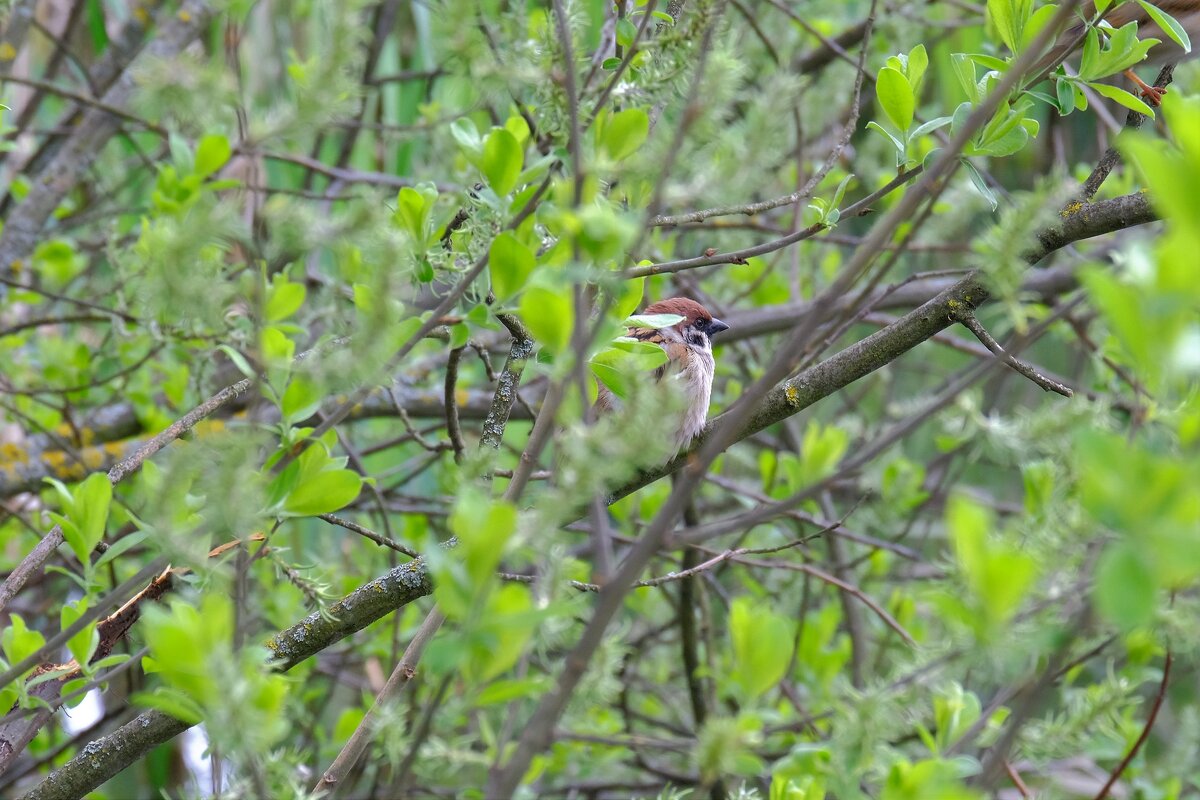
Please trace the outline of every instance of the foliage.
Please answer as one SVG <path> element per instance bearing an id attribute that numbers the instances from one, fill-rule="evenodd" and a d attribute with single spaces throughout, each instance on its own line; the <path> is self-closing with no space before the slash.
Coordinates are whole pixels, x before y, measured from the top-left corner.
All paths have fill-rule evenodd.
<path id="1" fill-rule="evenodd" d="M 8 23 L 1 47 L 18 46 L 31 72 L 5 76 L 0 292 L 0 568 L 20 591 L 0 594 L 0 739 L 35 724 L 20 767 L 0 776 L 5 797 L 70 772 L 101 729 L 32 711 L 96 701 L 113 720 L 133 708 L 146 728 L 159 711 L 201 729 L 225 783 L 209 793 L 209 765 L 167 770 L 184 745 L 128 745 L 131 764 L 94 796 L 304 796 L 350 741 L 369 747 L 339 779 L 346 794 L 481 796 L 509 783 L 520 796 L 964 799 L 1006 795 L 1021 781 L 1044 796 L 1095 796 L 1112 775 L 1128 798 L 1173 798 L 1200 791 L 1200 710 L 1184 679 L 1197 665 L 1200 568 L 1200 282 L 1200 107 L 1197 64 L 1182 65 L 1160 110 L 1126 89 L 1120 74 L 1160 46 L 1136 29 L 1087 18 L 1041 0 L 964 3 L 649 1 L 219 4 L 166 4 L 153 27 L 119 3 L 77 3 L 58 49 Z M 682 321 L 638 311 L 675 294 L 696 297 L 732 327 L 717 338 L 711 415 L 734 420 L 671 461 L 686 387 L 646 377 L 668 364 L 664 350 L 628 334 Z M 1113 138 L 1123 163 L 1092 198 L 1079 193 L 1110 135 L 1102 121 L 1129 110 L 1155 119 Z M 1130 0 L 1181 49 L 1191 49 L 1187 27 L 1147 0 Z M 1034 376 L 1019 374 L 953 322 L 977 322 Z M 148 599 L 123 582 L 171 564 L 171 591 Z M 84 148 L 77 112 L 114 122 L 113 134 Z M 1029 71 L 1075 25 L 1079 51 Z M 1040 391 L 1053 380 L 1074 388 L 1071 399 Z M 601 386 L 620 408 L 598 415 Z M 894 344 L 920 324 L 921 341 Z"/>

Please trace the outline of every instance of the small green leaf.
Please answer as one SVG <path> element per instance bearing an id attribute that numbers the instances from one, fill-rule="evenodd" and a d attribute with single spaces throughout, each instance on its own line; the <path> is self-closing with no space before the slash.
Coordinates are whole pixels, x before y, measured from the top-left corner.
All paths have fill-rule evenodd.
<path id="1" fill-rule="evenodd" d="M 0 646 L 9 664 L 14 664 L 23 660 L 42 648 L 45 643 L 43 635 L 39 632 L 28 628 L 20 614 L 13 613 L 9 619 L 9 623 L 0 634 Z"/>
<path id="2" fill-rule="evenodd" d="M 615 32 L 617 44 L 624 48 L 630 47 L 636 35 L 636 28 L 628 17 L 622 17 L 618 19 Z"/>
<path id="3" fill-rule="evenodd" d="M 450 349 L 458 349 L 467 345 L 470 335 L 470 329 L 468 325 L 464 323 L 459 323 L 450 327 L 450 339 L 449 343 Z"/>
<path id="4" fill-rule="evenodd" d="M 630 316 L 625 321 L 625 326 L 631 328 L 638 328 L 655 329 L 668 328 L 682 321 L 686 318 L 678 314 L 663 313 L 659 314 L 645 314 Z"/>
<path id="5" fill-rule="evenodd" d="M 507 231 L 501 233 L 493 240 L 489 252 L 489 269 L 493 291 L 497 300 L 503 302 L 514 296 L 523 289 L 536 264 L 534 253 L 511 232 Z"/>
<path id="6" fill-rule="evenodd" d="M 902 133 L 908 130 L 912 123 L 914 115 L 914 99 L 912 89 L 905 75 L 889 66 L 879 70 L 876 86 L 876 94 L 880 106 L 892 123 Z"/>
<path id="7" fill-rule="evenodd" d="M 361 476 L 353 471 L 344 469 L 322 471 L 312 478 L 298 483 L 288 496 L 283 506 L 284 514 L 290 516 L 314 516 L 339 510 L 354 500 L 361 491 L 363 483 Z"/>
<path id="8" fill-rule="evenodd" d="M 1187 53 L 1191 53 L 1191 42 L 1187 31 L 1175 18 L 1153 4 L 1144 0 L 1136 0 L 1139 4 L 1165 34 L 1175 42 Z M 1194 8 L 1189 11 L 1181 11 L 1186 15 L 1193 15 L 1198 12 Z"/>
<path id="9" fill-rule="evenodd" d="M 887 138 L 892 144 L 897 152 L 899 158 L 903 158 L 906 152 L 905 144 L 893 134 L 888 131 L 873 120 L 867 123 L 867 128 L 872 129 L 877 131 Z"/>
<path id="10" fill-rule="evenodd" d="M 473 121 L 468 117 L 461 117 L 450 124 L 450 132 L 457 143 L 472 157 L 477 156 L 481 151 L 483 144 L 482 139 Z"/>
<path id="11" fill-rule="evenodd" d="M 734 599 L 730 614 L 729 624 L 734 656 L 733 677 L 749 698 L 756 698 L 777 684 L 784 675 L 791 657 L 793 631 L 785 618 L 772 612 L 769 608 L 757 606 L 747 596 Z"/>
<path id="12" fill-rule="evenodd" d="M 322 398 L 320 388 L 309 376 L 298 374 L 292 378 L 283 394 L 280 405 L 284 422 L 288 424 L 294 424 L 310 417 L 319 408 Z"/>
<path id="13" fill-rule="evenodd" d="M 995 194 L 987 184 L 986 180 L 974 165 L 968 159 L 962 159 L 961 162 L 967 170 L 969 176 L 972 183 L 979 192 L 989 203 L 993 212 L 997 210 L 999 202 Z"/>
<path id="14" fill-rule="evenodd" d="M 649 132 L 649 117 L 643 109 L 631 108 L 619 112 L 611 116 L 600 130 L 601 139 L 600 144 L 603 151 L 614 161 L 619 161 L 633 154 L 645 141 Z"/>
<path id="15" fill-rule="evenodd" d="M 97 472 L 91 475 L 74 490 L 74 511 L 72 517 L 80 535 L 70 543 L 74 552 L 82 563 L 89 564 L 90 553 L 103 538 L 111 504 L 112 494 L 112 485 L 106 474 Z"/>
<path id="16" fill-rule="evenodd" d="M 625 319 L 641 304 L 644 294 L 645 278 L 637 278 L 632 280 L 624 281 L 620 288 L 620 293 L 615 299 L 610 313 L 614 319 Z"/>
<path id="17" fill-rule="evenodd" d="M 484 144 L 480 164 L 480 168 L 492 189 L 500 196 L 507 195 L 515 186 L 523 165 L 523 154 L 517 140 L 510 131 L 503 128 L 494 128 L 489 134 Z"/>
<path id="18" fill-rule="evenodd" d="M 556 291 L 542 286 L 535 286 L 526 290 L 522 296 L 519 306 L 520 315 L 534 338 L 553 353 L 559 353 L 565 350 L 569 343 L 573 326 L 574 314 L 573 304 L 569 292 L 562 290 Z"/>
<path id="19" fill-rule="evenodd" d="M 1155 118 L 1155 112 L 1151 107 L 1133 94 L 1118 87 L 1089 81 L 1088 86 L 1101 95 L 1116 102 L 1126 108 L 1151 118 Z"/>
<path id="20" fill-rule="evenodd" d="M 264 311 L 264 315 L 267 322 L 277 322 L 290 316 L 302 306 L 306 296 L 306 286 L 302 283 L 289 281 L 282 273 L 277 273 L 268 289 Z"/>
<path id="21" fill-rule="evenodd" d="M 202 138 L 198 144 L 195 159 L 194 172 L 200 176 L 205 178 L 216 172 L 228 162 L 231 156 L 231 149 L 228 139 L 222 135 L 209 135 Z"/>
<path id="22" fill-rule="evenodd" d="M 910 85 L 914 99 L 919 96 L 921 85 L 929 63 L 927 51 L 923 44 L 919 44 L 909 51 L 905 73 Z"/>
<path id="23" fill-rule="evenodd" d="M 87 665 L 96 649 L 99 643 L 99 635 L 97 631 L 97 622 L 93 621 L 69 639 L 67 644 L 68 648 L 76 662 L 81 665 Z M 81 598 L 78 602 L 63 605 L 60 612 L 60 630 L 64 631 L 77 621 L 89 608 L 85 598 Z"/>

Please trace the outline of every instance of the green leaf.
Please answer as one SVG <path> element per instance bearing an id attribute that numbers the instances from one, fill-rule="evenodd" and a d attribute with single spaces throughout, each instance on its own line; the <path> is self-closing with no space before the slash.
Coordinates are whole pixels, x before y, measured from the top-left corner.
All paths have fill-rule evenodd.
<path id="1" fill-rule="evenodd" d="M 1164 33 L 1180 46 L 1187 53 L 1191 53 L 1191 45 L 1190 38 L 1186 30 L 1175 18 L 1153 4 L 1144 0 L 1136 0 L 1139 4 Z M 1194 9 L 1185 13 L 1193 15 L 1198 12 Z"/>
<path id="2" fill-rule="evenodd" d="M 625 326 L 631 328 L 661 329 L 670 327 L 683 321 L 686 318 L 677 314 L 663 313 L 661 314 L 646 314 L 630 316 L 625 321 Z"/>
<path id="3" fill-rule="evenodd" d="M 1001 38 L 1011 51 L 1015 53 L 1019 52 L 1023 31 L 1032 11 L 1032 0 L 988 0 L 987 7 L 989 15 L 996 27 Z"/>
<path id="4" fill-rule="evenodd" d="M 468 344 L 470 336 L 470 329 L 468 325 L 464 323 L 458 323 L 450 327 L 450 338 L 449 345 L 450 349 L 458 349 L 464 347 Z"/>
<path id="5" fill-rule="evenodd" d="M 1052 20 L 1058 10 L 1058 5 L 1051 3 L 1038 8 L 1029 18 L 1025 25 L 1023 30 L 1020 51 L 1024 51 L 1029 47 L 1042 31 Z"/>
<path id="6" fill-rule="evenodd" d="M 533 600 L 528 585 L 509 583 L 500 587 L 489 600 L 487 608 L 488 631 L 491 635 L 487 648 L 472 660 L 472 676 L 482 681 L 490 680 L 509 670 L 519 659 L 534 630 L 535 615 L 531 614 L 534 608 Z M 515 508 L 512 517 L 515 525 Z"/>
<path id="7" fill-rule="evenodd" d="M 510 231 L 501 232 L 493 241 L 489 251 L 489 269 L 493 291 L 498 301 L 503 302 L 514 296 L 522 290 L 535 267 L 536 261 L 534 253 Z"/>
<path id="8" fill-rule="evenodd" d="M 209 135 L 202 138 L 198 144 L 195 157 L 194 172 L 201 177 L 207 177 L 216 172 L 228 162 L 231 156 L 231 149 L 228 139 L 222 135 Z"/>
<path id="9" fill-rule="evenodd" d="M 283 419 L 286 424 L 295 424 L 311 416 L 319 408 L 322 398 L 320 387 L 308 375 L 298 374 L 292 378 L 283 394 L 280 405 Z"/>
<path id="10" fill-rule="evenodd" d="M 99 643 L 99 635 L 97 631 L 97 621 L 94 620 L 68 640 L 67 646 L 73 657 L 78 664 L 87 666 Z M 89 608 L 85 597 L 76 602 L 63 605 L 60 612 L 60 630 L 64 631 L 77 621 Z"/>
<path id="11" fill-rule="evenodd" d="M 955 495 L 946 506 L 946 521 L 955 555 L 970 590 L 979 603 L 984 619 L 980 631 L 989 630 L 1008 621 L 1016 611 L 1032 583 L 1036 573 L 1036 564 L 1032 557 L 1016 548 L 994 540 L 995 524 L 988 510 L 965 496 Z"/>
<path id="12" fill-rule="evenodd" d="M 264 315 L 267 322 L 277 322 L 290 316 L 302 306 L 306 296 L 306 286 L 302 283 L 288 281 L 284 273 L 276 273 L 267 293 L 264 311 Z"/>
<path id="13" fill-rule="evenodd" d="M 96 561 L 93 567 L 97 569 L 117 558 L 130 549 L 142 543 L 148 536 L 147 532 L 138 530 L 123 536 L 110 546 L 106 550 Z"/>
<path id="14" fill-rule="evenodd" d="M 986 180 L 974 165 L 968 159 L 962 159 L 961 162 L 966 169 L 972 183 L 982 196 L 987 199 L 993 212 L 997 210 L 999 202 L 995 194 L 987 184 Z"/>
<path id="15" fill-rule="evenodd" d="M 1149 623 L 1153 618 L 1156 608 L 1157 585 L 1152 570 L 1132 543 L 1122 542 L 1108 547 L 1102 555 L 1097 566 L 1093 592 L 1096 609 L 1102 618 L 1122 630 L 1129 630 Z"/>
<path id="16" fill-rule="evenodd" d="M 872 129 L 877 131 L 887 138 L 893 145 L 897 153 L 899 158 L 904 158 L 907 148 L 903 142 L 873 120 L 867 123 L 867 128 Z"/>
<path id="17" fill-rule="evenodd" d="M 473 121 L 468 117 L 460 117 L 450 124 L 450 133 L 461 148 L 471 157 L 478 156 L 482 149 L 483 141 Z"/>
<path id="18" fill-rule="evenodd" d="M 497 127 L 490 132 L 484 144 L 479 166 L 492 189 L 500 196 L 507 195 L 515 186 L 523 165 L 523 153 L 516 139 L 510 131 Z"/>
<path id="19" fill-rule="evenodd" d="M 78 486 L 73 493 L 74 501 L 72 520 L 77 528 L 78 535 L 68 542 L 79 559 L 85 565 L 90 563 L 90 553 L 103 538 L 112 498 L 112 485 L 105 473 L 93 473 Z"/>
<path id="20" fill-rule="evenodd" d="M 614 302 L 610 312 L 611 318 L 618 319 L 625 319 L 634 312 L 641 303 L 644 297 L 645 277 L 624 281 L 620 286 L 620 294 L 614 298 Z"/>
<path id="21" fill-rule="evenodd" d="M 889 66 L 879 70 L 876 86 L 876 94 L 880 106 L 890 120 L 901 133 L 906 132 L 912 124 L 914 113 L 914 99 L 912 89 L 905 75 Z"/>
<path id="22" fill-rule="evenodd" d="M 953 117 L 949 116 L 941 116 L 923 123 L 913 130 L 911 137 L 914 141 L 922 136 L 929 134 L 947 125 L 952 121 Z"/>
<path id="23" fill-rule="evenodd" d="M 600 144 L 603 151 L 614 161 L 619 161 L 633 154 L 645 141 L 649 132 L 649 117 L 643 109 L 631 108 L 617 113 L 608 118 L 600 132 L 601 139 Z"/>
<path id="24" fill-rule="evenodd" d="M 632 23 L 628 17 L 624 16 L 618 19 L 615 32 L 617 44 L 624 48 L 628 48 L 632 43 L 636 35 L 636 26 Z"/>
<path id="25" fill-rule="evenodd" d="M 406 231 L 421 248 L 425 247 L 430 231 L 429 220 L 436 202 L 438 194 L 436 187 L 432 183 L 423 182 L 414 187 L 402 187 L 397 194 L 397 206 L 394 218 L 401 228 Z"/>
<path id="26" fill-rule="evenodd" d="M 975 63 L 968 54 L 956 53 L 950 57 L 956 76 L 970 103 L 977 104 L 980 100 L 980 92 L 976 77 Z"/>
<path id="27" fill-rule="evenodd" d="M 927 51 L 923 44 L 917 44 L 908 54 L 907 64 L 905 74 L 910 85 L 913 97 L 918 99 L 923 78 L 927 70 L 929 62 Z"/>
<path id="28" fill-rule="evenodd" d="M 1118 87 L 1090 81 L 1087 85 L 1101 95 L 1118 103 L 1126 108 L 1151 118 L 1155 118 L 1155 112 L 1151 107 L 1133 94 Z"/>
<path id="29" fill-rule="evenodd" d="M 38 631 L 29 629 L 20 614 L 12 613 L 9 619 L 9 623 L 0 634 L 0 646 L 9 664 L 16 664 L 41 649 L 45 643 L 43 635 Z"/>
<path id="30" fill-rule="evenodd" d="M 574 309 L 569 290 L 562 289 L 556 290 L 540 286 L 535 286 L 526 290 L 522 296 L 519 306 L 519 312 L 527 327 L 536 340 L 553 353 L 559 353 L 565 350 L 569 343 L 574 322 Z"/>
<path id="31" fill-rule="evenodd" d="M 283 514 L 287 516 L 314 516 L 339 510 L 357 498 L 362 489 L 363 481 L 358 473 L 344 469 L 322 471 L 310 479 L 297 484 L 289 494 L 283 506 Z"/>
<path id="32" fill-rule="evenodd" d="M 756 698 L 777 684 L 784 675 L 791 657 L 792 627 L 786 619 L 767 608 L 758 606 L 747 597 L 739 597 L 734 600 L 730 613 L 729 624 L 733 647 L 734 665 L 733 676 L 748 698 Z"/>

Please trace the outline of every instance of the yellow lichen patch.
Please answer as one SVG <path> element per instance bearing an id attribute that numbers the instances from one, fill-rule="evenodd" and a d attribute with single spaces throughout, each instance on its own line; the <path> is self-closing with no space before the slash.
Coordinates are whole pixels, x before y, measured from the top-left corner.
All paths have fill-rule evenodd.
<path id="1" fill-rule="evenodd" d="M 13 45 L 7 42 L 0 43 L 0 60 L 7 61 L 11 61 L 16 57 L 17 53 Z"/>
<path id="2" fill-rule="evenodd" d="M 790 406 L 798 406 L 800 401 L 799 392 L 795 385 L 789 383 L 784 390 L 784 394 L 787 401 Z"/>
<path id="3" fill-rule="evenodd" d="M 1072 201 L 1065 206 L 1061 212 L 1061 216 L 1065 218 L 1069 217 L 1077 213 L 1084 208 L 1084 204 L 1079 201 Z"/>
<path id="4" fill-rule="evenodd" d="M 26 450 L 22 447 L 13 443 L 4 443 L 0 445 L 0 458 L 5 462 L 15 462 L 22 463 L 28 461 L 28 456 Z"/>
<path id="5" fill-rule="evenodd" d="M 93 447 L 85 448 L 81 453 L 81 459 L 86 467 L 91 470 L 99 469 L 105 462 L 105 455 L 101 449 Z"/>
<path id="6" fill-rule="evenodd" d="M 66 463 L 67 459 L 66 455 L 60 451 L 49 451 L 42 454 L 42 461 L 51 469 L 56 470 Z"/>
<path id="7" fill-rule="evenodd" d="M 53 475 L 61 480 L 73 480 L 83 478 L 88 472 L 87 467 L 83 464 L 60 451 L 50 451 L 43 454 L 41 458 Z"/>

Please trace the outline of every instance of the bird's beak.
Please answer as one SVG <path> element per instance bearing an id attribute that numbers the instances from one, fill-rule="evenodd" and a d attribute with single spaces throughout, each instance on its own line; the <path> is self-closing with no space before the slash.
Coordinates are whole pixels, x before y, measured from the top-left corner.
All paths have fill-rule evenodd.
<path id="1" fill-rule="evenodd" d="M 729 325 L 719 319 L 713 318 L 708 326 L 708 332 L 710 336 L 713 336 L 729 329 Z"/>

